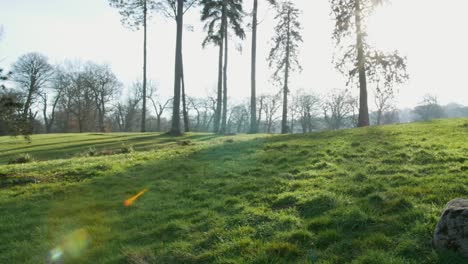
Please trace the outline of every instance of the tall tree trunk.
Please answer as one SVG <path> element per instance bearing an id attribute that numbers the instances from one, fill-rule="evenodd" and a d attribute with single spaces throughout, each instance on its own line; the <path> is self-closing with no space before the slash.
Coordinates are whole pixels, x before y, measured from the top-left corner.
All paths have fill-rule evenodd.
<path id="1" fill-rule="evenodd" d="M 143 17 L 144 41 L 143 68 L 143 99 L 142 97 L 143 103 L 142 111 L 141 128 L 141 132 L 146 132 L 146 101 L 147 75 L 147 2 L 148 1 L 144 0 L 143 11 Z"/>
<path id="2" fill-rule="evenodd" d="M 294 133 L 295 117 L 295 114 L 294 116 L 293 111 L 291 111 L 291 114 L 290 119 L 291 117 L 290 123 L 290 127 L 289 129 L 291 133 Z"/>
<path id="3" fill-rule="evenodd" d="M 64 126 L 65 133 L 69 133 L 70 131 L 70 107 L 71 106 L 67 105 L 67 109 L 65 111 L 66 121 L 65 128 Z"/>
<path id="4" fill-rule="evenodd" d="M 48 120 L 47 113 L 47 96 L 45 93 L 43 96 L 43 103 L 44 105 L 43 110 L 43 114 L 44 122 L 46 133 L 50 133 L 49 118 Z"/>
<path id="5" fill-rule="evenodd" d="M 227 78 L 228 58 L 228 40 L 227 27 L 227 23 L 226 21 L 224 32 L 224 42 L 225 40 L 224 49 L 224 63 L 223 84 L 223 110 L 222 114 L 221 133 L 226 133 L 227 119 L 227 88 L 228 90 L 227 82 Z"/>
<path id="6" fill-rule="evenodd" d="M 250 133 L 258 133 L 258 126 L 256 116 L 256 64 L 257 42 L 257 24 L 258 4 L 258 0 L 254 0 L 253 12 L 252 17 L 253 15 L 252 26 L 252 38 L 251 71 L 251 107 L 250 112 L 251 110 L 250 117 Z"/>
<path id="7" fill-rule="evenodd" d="M 83 121 L 80 116 L 78 119 L 79 131 L 79 133 L 82 133 L 83 131 Z"/>
<path id="8" fill-rule="evenodd" d="M 368 98 L 367 91 L 367 79 L 365 66 L 366 60 L 364 49 L 364 44 L 362 28 L 361 5 L 361 0 L 355 0 L 355 22 L 356 26 L 357 48 L 357 58 L 359 75 L 360 95 L 360 104 L 358 122 L 358 127 L 362 127 L 369 126 Z"/>
<path id="9" fill-rule="evenodd" d="M 100 128 L 100 132 L 105 132 L 105 126 L 104 122 L 105 116 L 105 103 L 103 98 L 101 98 L 101 107 L 102 107 L 99 112 L 99 118 Z"/>
<path id="10" fill-rule="evenodd" d="M 377 112 L 377 124 L 378 126 L 381 125 L 382 121 L 381 122 L 382 118 L 383 112 L 380 108 Z"/>
<path id="11" fill-rule="evenodd" d="M 196 132 L 200 132 L 200 122 L 201 124 L 200 111 L 196 108 L 194 107 L 197 113 L 196 120 L 195 130 Z"/>
<path id="12" fill-rule="evenodd" d="M 102 132 L 103 132 L 103 120 L 101 120 L 102 115 L 102 111 L 100 105 L 97 105 L 97 116 L 98 116 L 97 120 L 98 124 L 97 127 L 97 131 Z M 96 111 L 94 114 L 94 119 L 92 120 L 96 120 Z"/>
<path id="13" fill-rule="evenodd" d="M 177 0 L 177 16 L 176 18 L 177 26 L 176 47 L 175 58 L 174 85 L 173 111 L 172 118 L 172 124 L 170 134 L 176 136 L 181 135 L 180 122 L 180 109 L 181 87 L 181 70 L 182 72 L 181 63 L 182 50 L 183 16 L 183 4 L 184 0 Z"/>
<path id="14" fill-rule="evenodd" d="M 291 24 L 290 13 L 292 11 L 288 11 L 288 16 L 287 37 L 286 54 L 285 61 L 286 59 L 285 72 L 284 80 L 283 95 L 283 105 L 282 122 L 282 126 L 281 133 L 284 134 L 288 133 L 287 119 L 288 109 L 287 110 L 288 102 L 288 94 L 289 90 L 288 85 L 289 78 L 290 58 L 290 22 Z"/>
<path id="15" fill-rule="evenodd" d="M 30 78 L 32 79 L 31 82 L 30 87 L 29 87 L 27 96 L 26 101 L 24 105 L 22 116 L 22 120 L 25 124 L 26 127 L 29 127 L 28 123 L 28 116 L 32 102 L 33 99 L 32 99 L 34 91 L 35 85 L 36 85 L 35 82 L 36 82 L 34 78 Z M 31 128 L 27 128 L 29 129 Z"/>
<path id="16" fill-rule="evenodd" d="M 189 122 L 188 110 L 187 109 L 186 102 L 185 83 L 183 61 L 183 55 L 181 55 L 181 73 L 182 91 L 182 101 L 184 125 L 184 130 L 185 132 L 189 132 L 190 131 Z"/>
<path id="17" fill-rule="evenodd" d="M 49 123 L 47 129 L 47 133 L 50 133 L 52 131 L 52 127 L 54 123 L 55 117 L 55 110 L 62 94 L 62 92 L 59 92 L 56 97 L 53 105 L 52 106 L 52 113 L 51 111 L 50 116 Z"/>
<path id="18" fill-rule="evenodd" d="M 222 85 L 223 79 L 223 52 L 224 48 L 223 45 L 224 41 L 222 39 L 219 44 L 219 51 L 218 72 L 218 79 L 217 92 L 217 96 L 216 107 L 214 115 L 214 129 L 213 129 L 215 133 L 218 133 L 220 128 L 220 124 L 222 108 L 222 99 L 223 83 Z"/>
<path id="19" fill-rule="evenodd" d="M 217 94 L 216 109 L 214 115 L 214 133 L 220 133 L 221 129 L 222 110 L 223 94 L 223 78 L 224 44 L 224 28 L 227 23 L 226 4 L 226 0 L 223 0 L 222 5 L 222 9 L 221 28 L 219 44 L 219 50 L 218 73 L 218 79 Z"/>
<path id="20" fill-rule="evenodd" d="M 157 119 L 156 130 L 157 132 L 161 132 L 161 115 L 157 115 Z"/>
<path id="21" fill-rule="evenodd" d="M 260 108 L 258 110 L 257 128 L 257 133 L 259 130 L 259 126 L 260 128 L 262 114 L 263 108 L 263 100 L 264 99 L 260 98 Z"/>

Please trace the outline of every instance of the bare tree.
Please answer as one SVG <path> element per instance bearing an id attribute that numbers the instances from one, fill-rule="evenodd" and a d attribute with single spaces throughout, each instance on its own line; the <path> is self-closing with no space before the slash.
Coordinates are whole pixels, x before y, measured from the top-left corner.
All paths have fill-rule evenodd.
<path id="1" fill-rule="evenodd" d="M 55 73 L 51 82 L 50 88 L 39 94 L 42 100 L 42 106 L 44 122 L 46 133 L 51 133 L 52 129 L 55 119 L 56 109 L 66 89 L 69 84 L 69 80 L 67 74 L 58 67 L 55 68 Z M 48 108 L 50 102 L 51 104 L 51 109 L 49 114 Z M 51 99 L 51 102 L 48 101 Z"/>
<path id="2" fill-rule="evenodd" d="M 29 53 L 20 57 L 13 65 L 13 73 L 12 78 L 17 84 L 24 97 L 24 101 L 22 113 L 22 119 L 26 122 L 31 115 L 32 111 L 31 107 L 36 101 L 36 100 L 51 79 L 53 72 L 53 67 L 48 63 L 48 59 L 44 55 L 37 53 Z"/>
<path id="3" fill-rule="evenodd" d="M 355 99 L 350 94 L 348 90 L 334 90 L 328 97 L 324 102 L 322 106 L 324 114 L 324 119 L 329 129 L 337 130 L 346 127 L 351 122 L 352 124 L 352 119 L 355 101 Z"/>
<path id="4" fill-rule="evenodd" d="M 281 106 L 281 99 L 280 94 L 276 94 L 278 95 L 269 95 L 264 97 L 263 105 L 263 109 L 265 114 L 265 131 L 268 133 L 272 133 L 272 129 L 274 124 L 278 119 L 277 114 L 278 111 Z"/>
<path id="5" fill-rule="evenodd" d="M 130 132 L 134 130 L 137 126 L 139 120 L 138 115 L 141 110 L 139 106 L 142 100 L 143 95 L 142 90 L 142 85 L 138 82 L 134 82 L 130 89 L 130 94 L 126 100 L 122 102 L 118 102 L 114 110 L 114 119 L 117 123 L 120 131 Z"/>
<path id="6" fill-rule="evenodd" d="M 394 108 L 394 93 L 392 89 L 382 89 L 378 86 L 375 90 L 374 101 L 376 109 L 376 122 L 377 126 L 382 124 L 382 119 L 385 113 L 392 111 Z"/>
<path id="7" fill-rule="evenodd" d="M 203 126 L 205 131 L 210 131 L 214 125 L 212 125 L 214 121 L 214 118 L 216 110 L 216 106 L 217 102 L 215 98 L 211 97 L 206 98 L 208 99 L 203 100 L 203 101 L 202 105 L 204 110 L 203 119 Z"/>
<path id="8" fill-rule="evenodd" d="M 77 93 L 77 89 L 79 89 L 80 76 L 83 70 L 83 66 L 81 62 L 77 61 L 72 62 L 68 61 L 61 65 L 57 66 L 57 73 L 55 76 L 52 88 L 58 88 L 59 86 L 62 91 L 57 105 L 59 114 L 58 116 L 57 125 L 62 132 L 69 132 L 73 127 L 74 123 L 74 118 L 79 115 L 77 107 L 75 103 L 75 94 Z"/>
<path id="9" fill-rule="evenodd" d="M 114 97 L 121 88 L 122 86 L 115 75 L 112 71 L 108 65 L 100 65 L 92 63 L 88 63 L 86 66 L 87 84 L 91 89 L 94 96 L 94 100 L 98 118 L 97 122 L 98 130 L 105 133 L 105 126 L 104 121 L 108 104 L 112 101 Z M 144 81 L 141 88 L 143 96 L 146 92 Z M 141 110 L 144 111 L 145 107 Z"/>
<path id="10" fill-rule="evenodd" d="M 70 94 L 71 107 L 69 110 L 74 116 L 77 120 L 79 132 L 81 133 L 91 129 L 91 127 L 94 127 L 94 120 L 91 119 L 92 115 L 95 111 L 95 101 L 94 92 L 92 88 L 89 84 L 89 80 L 90 76 L 84 71 L 74 72 L 73 76 L 71 89 L 69 90 Z"/>
<path id="11" fill-rule="evenodd" d="M 172 101 L 172 98 L 167 99 L 166 101 L 156 100 L 155 97 L 159 97 L 157 95 L 157 88 L 155 83 L 149 82 L 149 91 L 148 98 L 151 102 L 156 115 L 156 130 L 157 132 L 161 132 L 161 120 L 162 116 L 167 108 L 169 108 Z"/>
<path id="12" fill-rule="evenodd" d="M 189 101 L 189 107 L 195 112 L 194 123 L 194 131 L 201 132 L 209 132 L 216 108 L 216 101 L 213 97 L 202 98 L 192 97 L 188 97 Z"/>
<path id="13" fill-rule="evenodd" d="M 314 118 L 316 117 L 320 107 L 320 99 L 316 96 L 312 94 L 307 94 L 304 92 L 299 92 L 296 96 L 297 109 L 299 113 L 299 119 L 302 129 L 303 133 L 312 132 L 314 125 Z"/>
<path id="14" fill-rule="evenodd" d="M 444 117 L 444 113 L 443 109 L 440 105 L 437 97 L 433 95 L 428 94 L 423 97 L 423 98 L 422 102 L 414 109 L 414 113 L 418 115 L 419 116 L 419 120 L 426 121 L 433 119 L 435 119 Z"/>
<path id="15" fill-rule="evenodd" d="M 110 104 L 120 91 L 122 86 L 108 65 L 102 65 L 89 62 L 85 64 L 75 60 L 75 62 L 67 62 L 57 68 L 53 81 L 48 93 L 42 94 L 43 102 L 43 113 L 46 125 L 47 131 L 50 131 L 55 119 L 56 111 L 57 107 L 61 113 L 60 116 L 62 132 L 70 129 L 74 129 L 77 124 L 79 132 L 90 131 L 105 131 L 105 121 Z M 50 96 L 52 99 L 52 108 L 49 115 L 47 105 Z"/>
<path id="16" fill-rule="evenodd" d="M 229 132 L 240 133 L 245 132 L 249 122 L 249 114 L 248 105 L 246 104 L 238 104 L 231 109 L 228 123 L 228 127 L 227 131 Z"/>

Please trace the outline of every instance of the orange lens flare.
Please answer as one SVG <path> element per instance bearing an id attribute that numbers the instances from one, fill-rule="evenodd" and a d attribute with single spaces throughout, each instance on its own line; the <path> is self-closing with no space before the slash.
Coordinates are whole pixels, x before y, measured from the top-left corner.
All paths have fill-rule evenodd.
<path id="1" fill-rule="evenodd" d="M 141 191 L 137 194 L 130 198 L 126 200 L 125 199 L 124 206 L 128 207 L 132 205 L 136 200 L 146 192 L 149 190 L 147 189 L 145 189 Z"/>

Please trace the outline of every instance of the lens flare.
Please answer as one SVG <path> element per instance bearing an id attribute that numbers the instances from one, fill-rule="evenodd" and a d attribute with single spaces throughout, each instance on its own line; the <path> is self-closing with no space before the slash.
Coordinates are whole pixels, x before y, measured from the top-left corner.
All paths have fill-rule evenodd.
<path id="1" fill-rule="evenodd" d="M 61 248 L 60 247 L 56 247 L 50 251 L 50 262 L 53 263 L 58 262 L 61 258 L 63 254 L 63 252 Z"/>
<path id="2" fill-rule="evenodd" d="M 126 200 L 125 199 L 124 206 L 128 207 L 132 205 L 136 200 L 146 192 L 149 190 L 147 189 L 145 189 L 141 191 L 135 195 L 130 198 Z"/>
<path id="3" fill-rule="evenodd" d="M 88 246 L 90 242 L 90 237 L 85 229 L 78 229 L 68 234 L 64 237 L 59 245 L 50 251 L 49 255 L 50 263 L 60 263 L 62 258 L 66 256 L 73 258 L 77 258 L 81 256 L 84 252 Z"/>

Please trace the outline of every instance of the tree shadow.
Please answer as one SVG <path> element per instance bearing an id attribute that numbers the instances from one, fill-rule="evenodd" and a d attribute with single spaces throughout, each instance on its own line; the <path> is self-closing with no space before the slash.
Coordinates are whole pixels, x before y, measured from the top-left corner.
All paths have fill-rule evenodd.
<path id="1" fill-rule="evenodd" d="M 128 247 L 149 248 L 165 259 L 172 259 L 176 263 L 199 262 L 208 255 L 226 248 L 234 250 L 232 238 L 238 236 L 255 240 L 256 246 L 262 248 L 271 240 L 286 232 L 305 229 L 313 234 L 302 243 L 313 246 L 317 251 L 341 255 L 343 261 L 349 261 L 368 250 L 362 246 L 380 249 L 393 248 L 392 254 L 410 261 L 418 262 L 421 255 L 434 255 L 429 243 L 435 212 L 426 209 L 443 206 L 442 200 L 423 200 L 420 188 L 427 186 L 416 178 L 419 166 L 430 166 L 399 154 L 418 145 L 411 137 L 381 128 L 371 128 L 362 130 L 344 131 L 308 135 L 260 137 L 243 140 L 224 141 L 217 145 L 174 145 L 174 151 L 165 158 L 147 159 L 128 167 L 125 171 L 92 178 L 77 185 L 64 186 L 59 191 L 52 189 L 34 193 L 34 214 L 40 227 L 53 218 L 61 221 L 55 225 L 71 226 L 90 225 L 95 245 L 101 245 L 88 254 L 86 261 L 98 261 L 103 258 L 114 256 L 116 262 L 124 260 L 124 252 Z M 24 243 L 34 252 L 39 251 L 33 244 L 41 245 L 40 239 L 48 231 L 40 228 L 28 235 L 16 231 L 31 229 L 31 222 L 12 220 L 19 211 L 28 211 L 27 201 L 13 199 L 9 202 L 0 204 L 9 215 L 0 233 L 12 232 L 15 239 Z M 289 193 L 303 200 L 283 208 L 275 208 L 274 203 L 280 195 Z M 200 142 L 224 137 L 216 135 L 200 135 L 194 134 L 180 139 Z M 150 189 L 130 207 L 123 206 L 123 201 L 145 188 Z M 434 259 L 441 262 L 451 256 L 443 254 Z M 15 251 L 14 245 L 6 245 L 6 252 Z M 175 140 L 171 137 L 160 136 L 160 141 Z M 444 196 L 440 188 L 433 194 Z M 464 263 L 452 257 L 455 263 Z"/>

